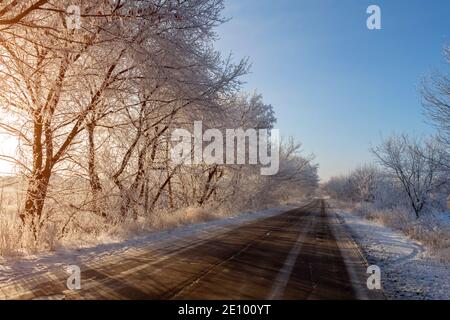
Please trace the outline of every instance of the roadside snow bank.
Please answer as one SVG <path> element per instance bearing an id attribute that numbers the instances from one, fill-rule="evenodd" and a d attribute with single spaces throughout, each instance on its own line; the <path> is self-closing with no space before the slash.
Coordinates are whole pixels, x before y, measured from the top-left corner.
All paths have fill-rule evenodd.
<path id="1" fill-rule="evenodd" d="M 369 263 L 378 265 L 381 269 L 382 275 L 382 283 L 386 296 L 390 299 L 450 299 L 450 265 L 439 261 L 430 254 L 421 243 L 412 240 L 402 233 L 363 218 L 354 213 L 338 210 L 337 213 L 341 220 L 345 221 L 347 227 L 358 244 Z"/>

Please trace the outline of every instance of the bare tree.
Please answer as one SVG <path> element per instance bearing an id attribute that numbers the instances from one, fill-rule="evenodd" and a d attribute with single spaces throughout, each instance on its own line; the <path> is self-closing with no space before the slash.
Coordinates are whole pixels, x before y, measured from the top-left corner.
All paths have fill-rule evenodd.
<path id="1" fill-rule="evenodd" d="M 368 165 L 364 165 L 353 170 L 349 178 L 349 182 L 353 191 L 352 192 L 355 198 L 354 200 L 366 202 L 373 202 L 375 199 L 375 195 L 378 183 L 381 175 L 378 168 L 374 166 Z"/>
<path id="2" fill-rule="evenodd" d="M 426 142 L 426 143 L 417 139 L 412 139 L 405 135 L 393 136 L 383 142 L 378 146 L 372 149 L 373 154 L 376 156 L 380 164 L 391 172 L 398 180 L 401 184 L 410 201 L 410 204 L 418 219 L 422 211 L 429 200 L 432 193 L 437 191 L 448 183 L 448 177 L 444 174 L 440 165 L 442 154 L 442 147 L 438 141 L 434 139 Z"/>
<path id="3" fill-rule="evenodd" d="M 299 144 L 291 140 L 281 147 L 280 174 L 270 177 L 261 177 L 258 165 L 199 164 L 191 166 L 172 163 L 169 153 L 171 130 L 178 128 L 191 128 L 194 121 L 202 120 L 205 127 L 223 130 L 229 128 L 272 129 L 276 121 L 272 106 L 265 104 L 261 96 L 240 93 L 240 77 L 248 71 L 248 62 L 244 59 L 235 63 L 214 50 L 212 44 L 215 38 L 214 28 L 226 20 L 222 18 L 223 0 L 165 1 L 116 0 L 95 2 L 80 0 L 12 0 L 0 3 L 0 105 L 3 111 L 0 115 L 0 130 L 16 138 L 19 144 L 16 157 L 0 156 L 16 165 L 25 179 L 24 200 L 18 211 L 23 226 L 31 227 L 35 240 L 39 240 L 40 231 L 50 219 L 57 224 L 60 238 L 73 231 L 93 232 L 92 229 L 124 222 L 142 223 L 162 212 L 166 214 L 184 207 L 232 207 L 236 209 L 277 203 L 281 199 L 296 198 L 314 190 L 318 182 L 317 169 L 312 157 L 301 155 Z M 68 28 L 66 11 L 69 5 L 79 6 L 81 23 L 78 29 Z"/>
<path id="4" fill-rule="evenodd" d="M 429 79 L 424 81 L 422 88 L 423 103 L 426 113 L 433 123 L 439 130 L 439 138 L 445 146 L 444 153 L 442 159 L 441 165 L 446 167 L 450 174 L 450 79 L 447 72 L 436 72 L 431 75 Z M 444 50 L 444 56 L 449 68 L 450 66 L 450 48 L 448 45 Z"/>
<path id="5" fill-rule="evenodd" d="M 42 221 L 42 214 L 49 187 L 50 180 L 55 169 L 67 156 L 81 131 L 85 129 L 85 121 L 97 108 L 107 90 L 120 81 L 120 76 L 126 72 L 128 66 L 121 66 L 121 61 L 125 56 L 125 48 L 118 46 L 110 51 L 104 48 L 101 28 L 103 21 L 81 34 L 77 34 L 63 28 L 58 33 L 66 38 L 60 41 L 54 36 L 48 36 L 44 29 L 12 28 L 2 35 L 2 60 L 8 93 L 2 97 L 17 119 L 16 127 L 4 124 L 1 126 L 17 134 L 23 141 L 23 147 L 32 149 L 30 165 L 26 167 L 29 182 L 24 209 L 20 216 L 23 222 L 29 221 L 33 228 L 35 235 Z M 50 14 L 44 17 L 49 25 L 56 25 L 62 21 L 58 17 Z M 90 84 L 91 90 L 80 92 L 85 84 Z M 77 39 L 83 39 L 80 43 Z"/>
<path id="6" fill-rule="evenodd" d="M 323 188 L 326 193 L 330 196 L 335 199 L 346 201 L 350 200 L 353 201 L 354 199 L 353 188 L 351 184 L 349 176 L 333 176 L 328 181 L 323 184 Z"/>
<path id="7" fill-rule="evenodd" d="M 445 142 L 450 146 L 450 79 L 446 73 L 442 73 L 436 72 L 431 76 L 429 80 L 424 83 L 422 90 L 423 97 L 426 110 L 431 119 L 442 132 Z M 444 55 L 446 60 L 450 68 L 450 47 L 447 46 L 444 51 Z"/>
<path id="8" fill-rule="evenodd" d="M 124 110 L 133 126 L 137 120 L 133 115 L 137 105 L 146 108 L 149 102 L 166 106 L 164 112 L 153 116 L 153 123 L 145 122 L 146 129 L 138 128 L 139 136 L 136 140 L 140 143 L 140 137 L 153 127 L 160 125 L 183 108 L 202 99 L 210 99 L 222 90 L 226 90 L 245 69 L 245 63 L 222 69 L 220 57 L 204 44 L 213 36 L 210 29 L 220 21 L 221 1 L 200 0 L 193 2 L 173 3 L 164 1 L 160 3 L 126 2 L 105 2 L 97 6 L 79 4 L 85 18 L 82 29 L 68 30 L 65 25 L 64 6 L 70 2 L 60 2 L 57 8 L 32 12 L 46 28 L 35 28 L 31 25 L 14 25 L 0 35 L 3 84 L 5 91 L 0 93 L 1 99 L 9 113 L 1 124 L 2 129 L 18 137 L 25 155 L 32 156 L 21 161 L 10 159 L 23 168 L 28 178 L 27 196 L 21 218 L 24 223 L 29 220 L 35 232 L 40 226 L 44 206 L 51 180 L 56 170 L 62 170 L 68 167 L 68 160 L 74 160 L 80 154 L 75 146 L 83 145 L 82 134 L 87 128 L 88 142 L 88 172 L 94 202 L 98 202 L 98 194 L 103 190 L 97 173 L 95 155 L 96 129 L 108 116 L 112 128 L 122 119 L 110 116 Z M 151 84 L 158 93 L 139 101 L 139 97 L 147 97 L 144 87 Z M 142 175 L 139 173 L 134 184 L 140 184 Z M 147 75 L 154 72 L 150 80 Z"/>
<path id="9" fill-rule="evenodd" d="M 50 1 L 48 0 L 9 0 L 4 4 L 0 8 L 0 26 L 8 26 L 20 23 L 29 16 L 35 11 L 40 9 Z"/>

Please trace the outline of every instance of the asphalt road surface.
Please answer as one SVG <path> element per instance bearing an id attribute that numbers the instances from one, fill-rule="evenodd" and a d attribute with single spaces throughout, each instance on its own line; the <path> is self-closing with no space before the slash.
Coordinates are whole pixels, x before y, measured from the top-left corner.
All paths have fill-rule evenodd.
<path id="1" fill-rule="evenodd" d="M 366 286 L 367 266 L 358 249 L 343 225 L 323 200 L 314 200 L 308 205 L 275 216 L 254 221 L 216 233 L 199 235 L 181 239 L 175 243 L 169 243 L 157 247 L 148 246 L 134 252 L 108 256 L 92 263 L 81 266 L 81 290 L 69 290 L 66 285 L 67 273 L 63 270 L 53 270 L 41 275 L 27 277 L 0 287 L 0 299 L 291 299 L 382 299 L 382 293 L 368 290 Z"/>

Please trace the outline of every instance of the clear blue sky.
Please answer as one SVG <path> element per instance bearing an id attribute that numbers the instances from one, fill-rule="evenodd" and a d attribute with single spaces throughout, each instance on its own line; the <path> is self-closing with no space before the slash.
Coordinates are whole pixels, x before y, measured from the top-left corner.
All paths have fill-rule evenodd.
<path id="1" fill-rule="evenodd" d="M 313 152 L 320 167 L 319 173 L 323 179 L 346 172 L 358 165 L 373 160 L 368 148 L 378 143 L 381 138 L 395 132 L 406 132 L 418 135 L 432 133 L 433 129 L 426 124 L 422 112 L 418 90 L 422 78 L 435 69 L 443 68 L 442 49 L 444 44 L 450 44 L 450 0 L 389 0 L 385 1 L 341 0 L 226 0 L 225 16 L 233 19 L 218 29 L 219 40 L 216 47 L 224 53 L 232 52 L 236 59 L 248 56 L 252 63 L 252 71 L 245 79 L 245 90 L 262 93 L 266 102 L 274 106 L 278 119 L 277 126 L 285 136 L 293 135 L 303 142 L 305 151 Z M 381 7 L 382 30 L 368 30 L 366 26 L 367 15 L 366 10 L 371 3 Z"/>

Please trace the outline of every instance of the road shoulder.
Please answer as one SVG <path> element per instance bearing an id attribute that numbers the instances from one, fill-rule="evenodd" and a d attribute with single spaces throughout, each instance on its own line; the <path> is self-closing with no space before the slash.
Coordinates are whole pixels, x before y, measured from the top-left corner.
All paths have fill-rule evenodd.
<path id="1" fill-rule="evenodd" d="M 369 290 L 366 283 L 369 276 L 366 271 L 369 264 L 357 243 L 354 239 L 344 220 L 340 218 L 336 212 L 332 211 L 327 211 L 328 219 L 330 227 L 336 239 L 347 269 L 347 272 L 351 280 L 354 291 L 358 300 L 382 300 L 386 299 L 383 290 Z"/>
<path id="2" fill-rule="evenodd" d="M 387 299 L 402 300 L 423 300 L 450 299 L 450 266 L 446 263 L 437 261 L 428 255 L 423 245 L 400 232 L 363 218 L 357 214 L 338 209 L 334 209 L 340 220 L 345 222 L 346 228 L 358 244 L 369 263 L 379 266 L 381 270 L 381 282 Z"/>

